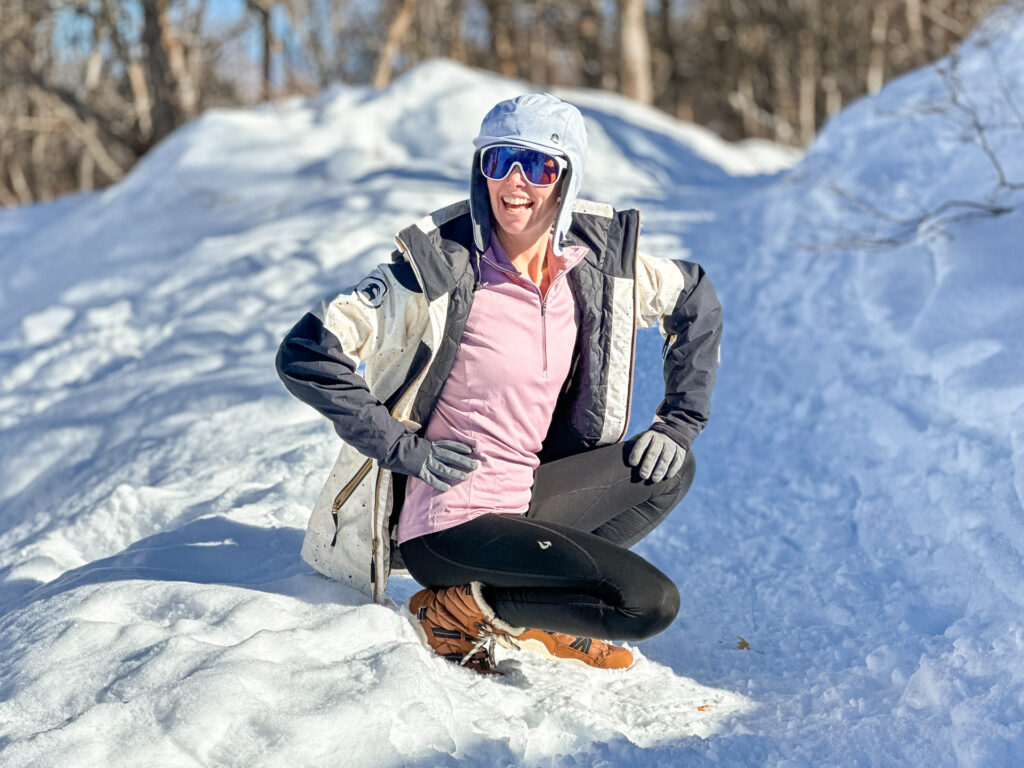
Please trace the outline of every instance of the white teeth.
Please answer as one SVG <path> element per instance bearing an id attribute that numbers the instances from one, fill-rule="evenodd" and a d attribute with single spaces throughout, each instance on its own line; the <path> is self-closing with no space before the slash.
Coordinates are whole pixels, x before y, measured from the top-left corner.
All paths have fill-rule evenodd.
<path id="1" fill-rule="evenodd" d="M 508 205 L 514 206 L 519 205 L 528 205 L 530 201 L 526 198 L 521 198 L 503 197 L 502 200 Z"/>

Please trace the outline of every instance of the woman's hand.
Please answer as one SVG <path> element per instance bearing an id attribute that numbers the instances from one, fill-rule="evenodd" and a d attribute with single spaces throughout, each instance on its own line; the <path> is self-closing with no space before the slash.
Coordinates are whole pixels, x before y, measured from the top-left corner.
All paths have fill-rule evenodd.
<path id="1" fill-rule="evenodd" d="M 671 438 L 659 432 L 648 430 L 638 438 L 629 456 L 629 464 L 635 467 L 639 466 L 639 473 L 642 479 L 658 482 L 679 472 L 686 455 L 686 450 Z"/>
<path id="2" fill-rule="evenodd" d="M 470 457 L 472 447 L 463 443 L 451 440 L 440 440 L 431 443 L 430 452 L 417 477 L 435 489 L 442 492 L 448 491 L 453 486 L 466 480 L 469 472 L 477 468 L 478 461 Z"/>

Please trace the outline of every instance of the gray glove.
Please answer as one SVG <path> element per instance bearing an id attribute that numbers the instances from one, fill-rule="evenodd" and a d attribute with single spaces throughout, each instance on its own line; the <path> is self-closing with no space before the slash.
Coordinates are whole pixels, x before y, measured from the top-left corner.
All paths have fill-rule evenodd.
<path id="1" fill-rule="evenodd" d="M 671 438 L 659 432 L 648 430 L 638 438 L 629 456 L 629 464 L 635 467 L 639 466 L 639 473 L 642 479 L 649 479 L 654 483 L 680 472 L 687 451 Z"/>
<path id="2" fill-rule="evenodd" d="M 451 487 L 466 480 L 469 472 L 477 468 L 479 462 L 469 456 L 473 450 L 471 446 L 452 440 L 441 440 L 431 443 L 430 453 L 416 477 L 441 492 L 448 491 Z"/>

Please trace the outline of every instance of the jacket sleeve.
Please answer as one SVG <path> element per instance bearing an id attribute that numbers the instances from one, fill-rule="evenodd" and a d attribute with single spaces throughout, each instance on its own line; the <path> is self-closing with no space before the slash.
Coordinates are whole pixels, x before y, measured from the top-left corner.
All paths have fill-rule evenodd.
<path id="1" fill-rule="evenodd" d="M 322 304 L 318 310 L 305 314 L 288 333 L 281 344 L 276 359 L 277 370 L 285 386 L 295 397 L 312 406 L 331 421 L 337 434 L 364 455 L 377 460 L 384 468 L 415 475 L 429 454 L 430 443 L 418 437 L 390 414 L 389 410 L 372 395 L 365 379 L 357 371 L 359 365 L 382 347 L 385 334 L 403 327 L 407 300 L 397 299 L 389 266 L 381 265 L 354 287 L 340 294 L 329 303 Z"/>
<path id="2" fill-rule="evenodd" d="M 665 397 L 657 409 L 652 429 L 671 437 L 688 450 L 708 421 L 711 397 L 719 363 L 722 328 L 721 308 L 714 287 L 702 267 L 695 263 L 656 258 L 639 254 L 637 271 L 640 323 L 649 326 L 656 321 L 665 340 L 664 361 Z"/>

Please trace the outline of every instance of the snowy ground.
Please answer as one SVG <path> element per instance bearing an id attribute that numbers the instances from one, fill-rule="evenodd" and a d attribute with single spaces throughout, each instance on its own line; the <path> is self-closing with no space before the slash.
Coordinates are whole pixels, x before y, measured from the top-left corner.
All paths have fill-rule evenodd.
<path id="1" fill-rule="evenodd" d="M 584 110 L 592 140 L 585 196 L 643 210 L 645 250 L 704 263 L 724 300 L 726 333 L 712 424 L 697 444 L 698 476 L 692 492 L 664 526 L 636 548 L 676 580 L 685 602 L 672 628 L 639 646 L 640 664 L 629 673 L 600 673 L 511 656 L 505 679 L 483 678 L 447 665 L 420 647 L 399 606 L 416 587 L 407 577 L 392 580 L 390 606 L 373 605 L 315 574 L 296 557 L 306 516 L 338 446 L 326 422 L 285 394 L 272 369 L 276 343 L 307 307 L 351 283 L 390 252 L 393 231 L 464 194 L 474 129 L 492 102 L 523 91 L 524 85 L 439 62 L 421 67 L 380 94 L 350 87 L 249 112 L 213 112 L 169 138 L 114 189 L 0 214 L 0 761 L 3 766 L 676 766 L 681 765 L 1012 766 L 1024 748 L 1024 192 L 1024 21 L 1004 12 L 965 51 L 955 70 L 966 86 L 960 105 L 976 108 L 1006 185 L 934 68 L 913 74 L 843 111 L 800 162 L 764 143 L 737 147 L 605 93 L 564 93 Z M 659 336 L 641 333 L 633 427 L 640 430 L 660 398 Z M 941 207 L 951 200 L 1009 210 L 963 220 L 975 207 Z"/>

